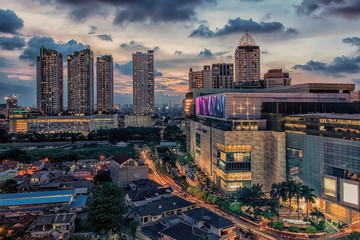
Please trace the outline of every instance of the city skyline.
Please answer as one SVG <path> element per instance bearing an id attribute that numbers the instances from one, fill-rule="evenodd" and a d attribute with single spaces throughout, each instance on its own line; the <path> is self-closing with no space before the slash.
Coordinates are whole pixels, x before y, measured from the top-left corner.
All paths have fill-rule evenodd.
<path id="1" fill-rule="evenodd" d="M 42 43 L 47 48 L 56 50 L 65 55 L 83 49 L 88 45 L 92 47 L 95 57 L 110 53 L 114 59 L 115 104 L 132 102 L 132 69 L 131 54 L 138 51 L 154 50 L 157 56 L 155 67 L 156 82 L 155 91 L 159 94 L 183 96 L 188 87 L 188 69 L 200 70 L 205 65 L 221 62 L 234 63 L 234 50 L 247 28 L 261 49 L 261 77 L 271 68 L 282 68 L 290 71 L 294 84 L 309 82 L 328 82 L 359 83 L 359 37 L 353 30 L 359 17 L 357 10 L 360 5 L 356 0 L 347 0 L 342 3 L 333 2 L 316 4 L 316 9 L 311 9 L 311 0 L 297 0 L 290 3 L 279 1 L 226 1 L 196 1 L 174 4 L 155 2 L 149 7 L 146 2 L 132 3 L 109 1 L 104 3 L 94 0 L 87 5 L 80 0 L 75 3 L 68 1 L 10 1 L 0 0 L 1 6 L 0 15 L 3 22 L 0 31 L 0 82 L 3 87 L 0 93 L 0 97 L 17 94 L 20 105 L 35 105 L 35 61 Z M 67 76 L 66 61 L 64 61 L 64 93 L 67 93 Z M 145 8 L 150 10 L 137 17 Z M 64 106 L 68 105 L 64 96 Z M 166 7 L 170 11 L 161 11 Z"/>

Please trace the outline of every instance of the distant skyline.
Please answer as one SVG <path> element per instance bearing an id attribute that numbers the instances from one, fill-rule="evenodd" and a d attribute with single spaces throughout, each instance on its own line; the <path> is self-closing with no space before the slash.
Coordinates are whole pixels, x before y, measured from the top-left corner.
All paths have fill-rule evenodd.
<path id="1" fill-rule="evenodd" d="M 206 65 L 221 62 L 234 63 L 234 54 L 236 46 L 247 28 L 260 48 L 261 56 L 261 77 L 270 68 L 282 68 L 289 71 L 293 80 L 292 84 L 312 82 L 347 83 L 357 83 L 356 90 L 360 89 L 360 35 L 359 30 L 360 0 L 295 0 L 291 1 L 275 0 L 152 0 L 133 1 L 117 0 L 0 0 L 0 98 L 16 93 L 20 104 L 26 106 L 35 105 L 36 96 L 35 89 L 36 68 L 35 63 L 42 44 L 47 48 L 59 51 L 64 57 L 64 93 L 67 93 L 67 63 L 66 56 L 76 50 L 82 50 L 89 44 L 96 57 L 107 54 L 112 54 L 114 61 L 115 104 L 125 104 L 132 103 L 132 54 L 138 51 L 154 50 L 155 67 L 156 71 L 155 82 L 156 100 L 167 95 L 173 96 L 172 103 L 179 102 L 188 87 L 188 72 L 191 67 L 194 71 L 201 70 Z M 67 106 L 67 96 L 63 104 Z"/>

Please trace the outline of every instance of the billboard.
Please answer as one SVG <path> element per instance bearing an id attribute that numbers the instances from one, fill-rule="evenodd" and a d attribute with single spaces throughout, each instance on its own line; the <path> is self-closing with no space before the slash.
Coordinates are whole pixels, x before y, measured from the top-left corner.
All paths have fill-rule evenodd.
<path id="1" fill-rule="evenodd" d="M 354 207 L 358 208 L 359 206 L 359 184 L 358 182 L 342 179 L 340 183 L 341 187 L 341 202 L 344 204 Z"/>
<path id="2" fill-rule="evenodd" d="M 337 196 L 337 182 L 336 178 L 332 177 L 324 176 L 323 181 L 323 192 L 325 196 L 328 196 L 336 198 Z"/>
<path id="3" fill-rule="evenodd" d="M 218 118 L 225 118 L 225 95 L 215 95 L 217 96 L 212 96 L 200 97 L 196 98 L 196 115 L 202 116 L 206 116 Z"/>

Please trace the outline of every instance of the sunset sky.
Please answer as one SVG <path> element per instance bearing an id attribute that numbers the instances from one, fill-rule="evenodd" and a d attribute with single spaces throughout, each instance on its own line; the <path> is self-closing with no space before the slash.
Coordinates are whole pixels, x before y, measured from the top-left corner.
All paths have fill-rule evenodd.
<path id="1" fill-rule="evenodd" d="M 61 52 L 64 56 L 64 79 L 67 80 L 66 55 L 90 45 L 96 56 L 107 54 L 113 55 L 115 68 L 115 104 L 123 104 L 132 103 L 132 52 L 155 49 L 156 90 L 160 102 L 166 95 L 173 96 L 174 102 L 180 102 L 188 88 L 188 72 L 190 67 L 198 71 L 205 65 L 220 62 L 233 63 L 235 49 L 246 28 L 261 48 L 261 76 L 270 68 L 282 68 L 290 72 L 294 84 L 309 82 L 349 83 L 354 82 L 360 86 L 360 0 L 354 0 L 15 0 L 0 0 L 0 98 L 16 93 L 21 105 L 30 106 L 35 104 L 35 61 L 41 45 Z"/>

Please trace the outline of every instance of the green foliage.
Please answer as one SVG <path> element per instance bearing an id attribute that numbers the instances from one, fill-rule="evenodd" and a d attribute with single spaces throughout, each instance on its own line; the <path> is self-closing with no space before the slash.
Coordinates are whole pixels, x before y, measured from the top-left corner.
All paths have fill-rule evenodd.
<path id="1" fill-rule="evenodd" d="M 8 233 L 8 230 L 4 229 L 0 234 L 0 237 L 7 237 Z"/>
<path id="2" fill-rule="evenodd" d="M 315 227 L 316 229 L 321 231 L 325 230 L 325 221 L 319 221 L 319 222 L 312 220 L 310 220 L 311 225 Z"/>
<path id="3" fill-rule="evenodd" d="M 112 182 L 112 180 L 110 176 L 110 171 L 99 170 L 97 173 L 97 175 L 95 175 L 93 179 L 94 179 L 94 183 L 97 185 L 107 182 Z"/>
<path id="4" fill-rule="evenodd" d="M 18 185 L 16 181 L 12 179 L 9 179 L 5 181 L 0 187 L 0 193 L 4 193 L 2 194 L 9 193 L 14 193 L 18 192 Z"/>
<path id="5" fill-rule="evenodd" d="M 307 233 L 315 235 L 317 232 L 317 228 L 313 226 L 307 226 L 305 229 L 305 230 Z"/>
<path id="6" fill-rule="evenodd" d="M 210 239 L 209 235 L 205 234 L 202 234 L 201 238 L 198 239 L 201 240 L 210 240 Z"/>
<path id="7" fill-rule="evenodd" d="M 179 138 L 183 137 L 183 133 L 179 127 L 171 125 L 168 125 L 163 131 L 163 138 L 165 139 L 174 141 L 179 140 Z"/>
<path id="8" fill-rule="evenodd" d="M 278 221 L 276 223 L 275 221 L 272 225 L 272 226 L 275 230 L 279 230 L 280 231 L 284 230 L 284 224 L 282 222 Z"/>
<path id="9" fill-rule="evenodd" d="M 137 228 L 139 225 L 139 223 L 137 221 L 133 220 L 129 223 L 129 225 L 130 231 L 134 239 L 137 229 Z"/>
<path id="10" fill-rule="evenodd" d="M 23 150 L 17 149 L 10 149 L 5 151 L 0 154 L 0 160 L 8 159 L 11 160 L 16 161 L 23 162 L 27 160 L 28 160 L 27 152 Z"/>
<path id="11" fill-rule="evenodd" d="M 291 232 L 295 233 L 299 233 L 300 231 L 299 227 L 292 225 L 290 227 L 289 225 L 288 231 Z"/>
<path id="12" fill-rule="evenodd" d="M 94 186 L 93 191 L 93 198 L 89 200 L 88 209 L 88 220 L 89 224 L 95 232 L 99 232 L 103 231 L 106 232 L 117 229 L 123 219 L 123 215 L 127 210 L 125 202 L 125 195 L 124 191 L 112 183 L 105 183 L 107 184 Z"/>
<path id="13" fill-rule="evenodd" d="M 356 231 L 351 232 L 348 236 L 347 236 L 341 239 L 346 240 L 359 240 L 360 238 L 360 233 Z"/>

